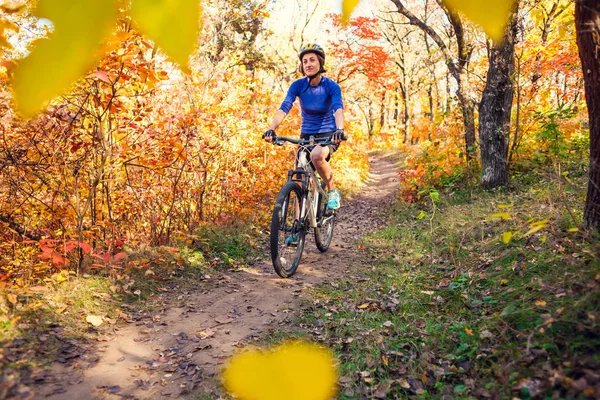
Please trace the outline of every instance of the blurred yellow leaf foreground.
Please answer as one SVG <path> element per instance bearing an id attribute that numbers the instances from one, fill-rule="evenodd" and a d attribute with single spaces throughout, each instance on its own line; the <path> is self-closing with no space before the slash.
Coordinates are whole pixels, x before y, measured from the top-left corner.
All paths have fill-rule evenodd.
<path id="1" fill-rule="evenodd" d="M 299 342 L 290 342 L 267 351 L 254 350 L 241 353 L 233 357 L 230 364 L 225 370 L 223 375 L 225 386 L 230 393 L 244 400 L 324 400 L 332 398 L 336 393 L 337 374 L 332 354 L 326 349 L 312 344 Z"/>
<path id="2" fill-rule="evenodd" d="M 130 12 L 139 29 L 158 44 L 166 53 L 179 63 L 182 68 L 187 70 L 188 59 L 195 49 L 200 23 L 200 2 L 196 0 L 137 0 L 132 3 Z M 173 21 L 177 21 L 175 28 Z"/>
<path id="3" fill-rule="evenodd" d="M 55 29 L 50 40 L 40 40 L 28 57 L 21 61 L 15 72 L 13 85 L 19 109 L 24 117 L 30 117 L 44 106 L 46 102 L 67 90 L 85 71 L 94 66 L 101 55 L 101 42 L 110 32 L 116 21 L 117 14 L 115 1 L 100 2 L 93 0 L 41 0 L 38 5 L 37 16 L 51 20 Z"/>
<path id="4" fill-rule="evenodd" d="M 484 0 L 442 0 L 452 10 L 462 13 L 470 20 L 480 25 L 489 36 L 496 41 L 502 41 L 504 30 L 515 4 L 515 0 L 498 0 L 494 1 Z"/>
<path id="5" fill-rule="evenodd" d="M 459 12 L 463 14 L 472 21 L 480 25 L 491 38 L 496 41 L 502 41 L 503 37 L 504 29 L 515 6 L 515 0 L 498 0 L 494 1 L 484 0 L 443 0 L 444 4 L 455 12 Z M 342 12 L 345 19 L 349 18 L 351 13 L 358 4 L 360 0 L 342 0 Z"/>
<path id="6" fill-rule="evenodd" d="M 38 17 L 48 19 L 52 23 L 53 31 L 48 38 L 39 41 L 28 56 L 21 61 L 15 71 L 13 85 L 19 111 L 23 117 L 29 118 L 42 109 L 48 101 L 63 93 L 97 63 L 103 54 L 103 41 L 109 37 L 111 30 L 116 26 L 118 6 L 115 0 L 110 0 L 99 2 L 95 0 L 40 0 L 36 12 Z M 139 29 L 155 42 L 186 71 L 189 55 L 194 51 L 200 26 L 200 6 L 198 0 L 136 0 L 131 3 L 130 12 Z M 0 24 L 0 46 L 3 31 L 11 27 Z"/>

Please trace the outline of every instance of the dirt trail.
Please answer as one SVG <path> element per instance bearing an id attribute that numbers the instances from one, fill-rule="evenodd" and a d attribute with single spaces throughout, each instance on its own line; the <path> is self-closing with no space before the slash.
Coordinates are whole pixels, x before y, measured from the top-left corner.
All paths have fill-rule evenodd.
<path id="1" fill-rule="evenodd" d="M 195 290 L 181 292 L 175 289 L 152 300 L 164 305 L 151 315 L 144 315 L 134 323 L 116 328 L 109 338 L 60 371 L 52 371 L 55 380 L 37 388 L 37 399 L 110 399 L 114 398 L 163 399 L 183 398 L 192 393 L 206 393 L 212 398 L 219 398 L 218 371 L 231 354 L 260 335 L 289 325 L 299 304 L 302 291 L 315 285 L 339 278 L 349 272 L 349 267 L 357 258 L 355 241 L 368 231 L 382 226 L 384 222 L 379 211 L 393 201 L 398 189 L 396 167 L 393 161 L 380 156 L 373 156 L 371 160 L 371 173 L 365 191 L 354 199 L 345 203 L 339 214 L 333 242 L 328 253 L 320 253 L 315 247 L 312 236 L 307 240 L 304 257 L 296 275 L 290 279 L 280 279 L 274 272 L 268 256 L 261 262 L 238 271 L 205 278 Z"/>

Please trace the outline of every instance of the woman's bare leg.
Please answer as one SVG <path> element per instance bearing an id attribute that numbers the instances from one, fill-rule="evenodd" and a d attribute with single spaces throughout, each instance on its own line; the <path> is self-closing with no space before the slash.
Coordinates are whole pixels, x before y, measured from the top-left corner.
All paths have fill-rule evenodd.
<path id="1" fill-rule="evenodd" d="M 328 162 L 326 160 L 330 152 L 329 148 L 325 146 L 317 146 L 311 151 L 310 156 L 311 160 L 320 176 L 326 183 L 328 190 L 334 190 L 335 186 L 332 169 Z"/>

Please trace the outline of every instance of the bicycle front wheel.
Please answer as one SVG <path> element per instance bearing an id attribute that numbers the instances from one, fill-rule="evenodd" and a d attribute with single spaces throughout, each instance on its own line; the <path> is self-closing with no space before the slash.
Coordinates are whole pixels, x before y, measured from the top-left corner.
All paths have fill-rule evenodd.
<path id="1" fill-rule="evenodd" d="M 273 212 L 271 224 L 270 241 L 270 248 L 273 265 L 275 270 L 280 277 L 285 278 L 292 276 L 296 271 L 301 259 L 305 241 L 306 230 L 299 224 L 300 206 L 302 202 L 302 191 L 297 182 L 287 182 L 279 193 Z"/>
<path id="2" fill-rule="evenodd" d="M 335 217 L 335 212 L 327 209 L 327 199 L 318 192 L 317 193 L 318 198 L 317 219 L 317 226 L 314 231 L 315 241 L 317 248 L 322 252 L 326 252 L 330 246 L 334 231 Z M 321 187 L 325 189 L 326 185 L 323 181 Z"/>

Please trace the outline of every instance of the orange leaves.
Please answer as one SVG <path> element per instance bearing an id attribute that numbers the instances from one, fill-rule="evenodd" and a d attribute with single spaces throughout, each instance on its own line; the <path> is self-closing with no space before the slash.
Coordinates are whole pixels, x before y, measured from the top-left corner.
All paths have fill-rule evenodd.
<path id="1" fill-rule="evenodd" d="M 393 61 L 389 53 L 381 45 L 379 40 L 382 36 L 377 19 L 364 17 L 352 18 L 347 25 L 342 23 L 339 16 L 331 15 L 332 23 L 344 33 L 345 39 L 340 41 L 334 41 L 329 44 L 328 53 L 340 60 L 338 65 L 337 80 L 344 80 L 355 74 L 365 74 L 369 80 L 374 81 L 373 87 L 379 92 L 387 86 L 387 81 L 395 77 L 393 70 Z"/>

